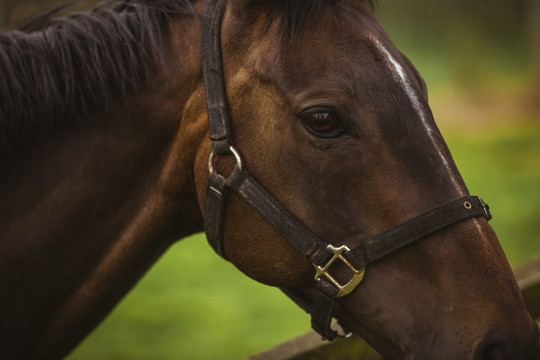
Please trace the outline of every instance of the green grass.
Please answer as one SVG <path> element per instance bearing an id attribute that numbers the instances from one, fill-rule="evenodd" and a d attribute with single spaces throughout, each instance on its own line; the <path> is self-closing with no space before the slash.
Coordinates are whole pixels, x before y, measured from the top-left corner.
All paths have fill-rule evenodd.
<path id="1" fill-rule="evenodd" d="M 210 359 L 242 359 L 309 330 L 309 317 L 276 289 L 264 286 L 249 279 L 232 266 L 214 254 L 201 234 L 179 242 L 169 251 L 102 325 L 71 355 L 68 359 L 185 359 L 189 360 Z M 494 217 L 492 223 L 511 262 L 515 264 L 540 252 L 540 119 L 532 119 L 524 124 L 513 126 L 505 125 L 490 129 L 486 126 L 472 130 L 448 130 L 444 132 L 455 159 L 472 193 L 480 195 L 490 204 Z"/>

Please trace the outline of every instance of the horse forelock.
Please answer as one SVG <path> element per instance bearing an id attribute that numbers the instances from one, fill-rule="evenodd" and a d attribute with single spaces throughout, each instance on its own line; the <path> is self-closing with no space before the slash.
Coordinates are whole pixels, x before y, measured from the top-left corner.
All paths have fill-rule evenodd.
<path id="1" fill-rule="evenodd" d="M 81 118 L 86 115 L 97 113 L 106 108 L 114 101 L 121 101 L 142 85 L 160 61 L 163 34 L 168 20 L 173 14 L 195 12 L 191 0 L 114 0 L 89 12 L 77 13 L 66 17 L 46 21 L 41 17 L 19 29 L 0 35 L 0 128 L 0 155 L 10 151 L 14 144 L 22 142 L 30 135 L 35 135 L 38 128 L 43 132 L 70 118 Z M 46 17 L 50 19 L 51 12 Z"/>
<path id="2" fill-rule="evenodd" d="M 308 25 L 317 13 L 325 7 L 330 7 L 336 10 L 341 9 L 347 9 L 347 5 L 354 3 L 361 3 L 374 10 L 375 4 L 375 0 L 313 0 L 299 1 L 277 0 L 250 0 L 246 2 L 243 10 L 247 13 L 249 17 L 254 18 L 263 11 L 269 14 L 268 23 L 269 25 L 277 20 L 280 24 L 280 30 L 278 34 L 281 41 L 290 41 L 294 36 L 298 32 Z"/>

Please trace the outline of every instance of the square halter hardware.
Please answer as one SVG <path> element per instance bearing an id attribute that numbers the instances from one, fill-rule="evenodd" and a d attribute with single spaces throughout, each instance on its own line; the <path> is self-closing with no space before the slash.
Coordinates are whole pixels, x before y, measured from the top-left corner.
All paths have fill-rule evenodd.
<path id="1" fill-rule="evenodd" d="M 332 284 L 338 288 L 338 292 L 336 297 L 342 297 L 351 293 L 362 280 L 365 272 L 365 267 L 359 270 L 355 269 L 343 255 L 343 253 L 347 253 L 351 250 L 345 245 L 339 247 L 335 247 L 329 244 L 326 248 L 334 254 L 324 267 L 313 264 L 316 270 L 315 280 L 319 282 L 322 276 L 326 277 Z M 332 265 L 338 259 L 346 265 L 353 273 L 353 274 L 349 282 L 343 285 L 338 282 L 333 276 L 328 273 L 328 270 Z"/>

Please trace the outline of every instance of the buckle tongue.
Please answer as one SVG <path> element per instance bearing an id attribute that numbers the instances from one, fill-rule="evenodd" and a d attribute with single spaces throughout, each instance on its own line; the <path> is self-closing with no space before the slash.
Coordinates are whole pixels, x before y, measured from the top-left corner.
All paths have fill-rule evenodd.
<path id="1" fill-rule="evenodd" d="M 326 248 L 334 254 L 333 256 L 324 267 L 313 264 L 316 270 L 315 280 L 319 282 L 322 276 L 326 277 L 332 284 L 338 288 L 338 292 L 336 297 L 342 297 L 351 293 L 362 280 L 364 276 L 365 268 L 358 270 L 356 270 L 342 254 L 351 251 L 348 247 L 344 245 L 339 247 L 335 247 L 329 244 Z M 328 273 L 328 270 L 334 262 L 339 259 L 353 272 L 353 275 L 347 284 L 341 285 L 333 276 Z"/>
<path id="2" fill-rule="evenodd" d="M 492 215 L 490 211 L 489 205 L 483 201 L 479 196 L 478 198 L 483 208 L 484 214 L 486 216 L 484 216 L 488 221 L 492 219 Z"/>

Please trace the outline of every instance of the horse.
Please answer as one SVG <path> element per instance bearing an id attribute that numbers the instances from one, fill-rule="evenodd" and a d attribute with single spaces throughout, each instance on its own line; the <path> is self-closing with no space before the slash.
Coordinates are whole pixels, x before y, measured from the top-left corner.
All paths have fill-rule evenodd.
<path id="1" fill-rule="evenodd" d="M 345 330 L 359 334 L 387 359 L 540 359 L 539 329 L 528 314 L 509 264 L 489 223 L 489 208 L 480 198 L 470 196 L 430 111 L 426 85 L 409 60 L 394 46 L 373 14 L 369 0 L 313 0 L 297 2 L 282 0 L 115 0 L 92 10 L 59 18 L 42 18 L 0 36 L 0 254 L 0 353 L 2 358 L 63 358 L 96 326 L 169 246 L 185 236 L 205 229 L 212 247 L 246 275 L 262 283 L 281 288 L 313 316 L 313 327 L 329 340 L 340 335 L 328 324 L 335 317 Z"/>

